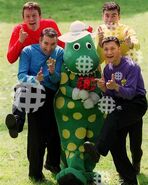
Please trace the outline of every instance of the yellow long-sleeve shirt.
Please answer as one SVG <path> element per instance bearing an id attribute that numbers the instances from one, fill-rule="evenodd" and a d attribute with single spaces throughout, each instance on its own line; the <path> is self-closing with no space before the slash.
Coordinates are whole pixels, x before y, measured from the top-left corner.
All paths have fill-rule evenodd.
<path id="1" fill-rule="evenodd" d="M 130 49 L 126 43 L 125 42 L 125 37 L 130 36 L 131 40 L 134 45 L 133 49 L 132 49 L 133 51 L 141 49 L 140 48 L 140 47 L 135 31 L 133 29 L 129 28 L 129 26 L 122 24 L 119 23 L 114 29 L 108 29 L 106 25 L 104 24 L 98 26 L 101 27 L 103 32 L 104 32 L 104 37 L 113 36 L 117 37 L 119 39 L 121 46 L 120 44 L 121 48 L 121 55 L 124 56 L 128 55 L 127 53 Z M 100 61 L 101 63 L 105 61 L 104 54 L 103 55 L 103 50 L 98 43 L 99 43 L 99 37 L 97 33 L 95 40 L 97 51 L 100 58 Z"/>

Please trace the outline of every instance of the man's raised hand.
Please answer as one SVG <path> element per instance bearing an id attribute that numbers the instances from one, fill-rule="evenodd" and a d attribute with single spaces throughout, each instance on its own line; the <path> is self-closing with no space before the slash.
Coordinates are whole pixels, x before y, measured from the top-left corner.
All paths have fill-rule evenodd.
<path id="1" fill-rule="evenodd" d="M 39 72 L 37 74 L 36 78 L 39 82 L 42 81 L 43 81 L 43 74 L 42 67 L 41 67 Z"/>
<path id="2" fill-rule="evenodd" d="M 108 80 L 108 82 L 106 84 L 107 89 L 119 91 L 119 86 L 116 82 L 115 79 L 115 75 L 113 74 L 112 73 L 111 80 Z"/>
<path id="3" fill-rule="evenodd" d="M 22 44 L 28 36 L 28 33 L 23 30 L 23 28 L 22 26 L 19 32 L 19 40 Z"/>

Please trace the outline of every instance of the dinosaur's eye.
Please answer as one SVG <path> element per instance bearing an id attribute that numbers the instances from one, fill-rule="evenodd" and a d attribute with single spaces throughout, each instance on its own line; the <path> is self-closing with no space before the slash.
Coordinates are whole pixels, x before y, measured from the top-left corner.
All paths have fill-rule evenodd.
<path id="1" fill-rule="evenodd" d="M 76 50 L 76 51 L 80 49 L 80 44 L 79 43 L 75 43 L 73 46 L 74 50 Z"/>
<path id="2" fill-rule="evenodd" d="M 93 48 L 92 47 L 91 43 L 87 42 L 86 45 L 87 48 L 89 49 Z"/>

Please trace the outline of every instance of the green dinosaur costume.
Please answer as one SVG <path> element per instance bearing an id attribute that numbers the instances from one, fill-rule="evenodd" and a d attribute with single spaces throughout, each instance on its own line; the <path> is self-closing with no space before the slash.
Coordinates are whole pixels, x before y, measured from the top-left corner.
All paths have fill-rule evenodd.
<path id="1" fill-rule="evenodd" d="M 91 36 L 88 32 L 79 39 L 72 42 L 67 42 L 64 53 L 64 61 L 61 72 L 61 79 L 59 91 L 56 95 L 55 100 L 55 112 L 59 131 L 61 140 L 62 150 L 61 166 L 62 170 L 57 175 L 57 180 L 60 185 L 85 185 L 92 181 L 93 175 L 93 170 L 96 164 L 92 162 L 89 155 L 84 153 L 84 149 L 83 145 L 86 140 L 94 143 L 99 135 L 101 129 L 103 124 L 103 115 L 98 109 L 97 103 L 100 98 L 101 93 L 100 89 L 96 85 L 94 78 L 100 77 L 100 72 L 98 71 L 99 59 L 96 52 Z"/>

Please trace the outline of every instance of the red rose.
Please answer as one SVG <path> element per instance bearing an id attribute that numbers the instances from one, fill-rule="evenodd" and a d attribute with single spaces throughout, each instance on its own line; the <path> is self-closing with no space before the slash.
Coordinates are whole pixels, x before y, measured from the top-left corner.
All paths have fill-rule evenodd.
<path id="1" fill-rule="evenodd" d="M 85 90 L 91 91 L 95 90 L 96 86 L 96 82 L 94 77 L 79 77 L 78 80 L 77 84 L 77 88 L 81 89 L 80 90 L 84 89 Z"/>
<path id="2" fill-rule="evenodd" d="M 91 83 L 90 79 L 85 79 L 84 82 L 84 89 L 89 90 Z"/>

